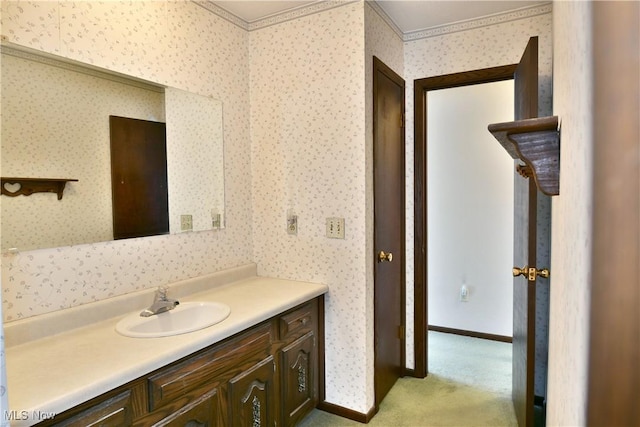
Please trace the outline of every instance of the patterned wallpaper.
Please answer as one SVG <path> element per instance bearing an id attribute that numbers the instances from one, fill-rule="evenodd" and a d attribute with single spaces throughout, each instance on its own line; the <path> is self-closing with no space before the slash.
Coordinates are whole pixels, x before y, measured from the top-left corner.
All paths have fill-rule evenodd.
<path id="1" fill-rule="evenodd" d="M 192 2 L 154 1 L 118 2 L 48 2 L 2 1 L 2 34 L 11 42 L 177 88 L 222 100 L 224 107 L 224 149 L 227 227 L 223 230 L 63 247 L 2 255 L 2 287 L 4 319 L 8 321 L 69 307 L 236 266 L 252 261 L 252 228 L 250 162 L 248 66 L 248 33 Z"/>
<path id="2" fill-rule="evenodd" d="M 549 377 L 547 419 L 548 425 L 586 425 L 586 413 L 589 335 L 591 243 L 593 154 L 592 115 L 592 62 L 591 23 L 592 5 L 588 2 L 556 2 L 554 6 L 553 28 L 554 32 L 554 114 L 561 118 L 561 126 L 560 195 L 553 198 L 552 271 L 549 356 L 553 362 L 549 367 Z"/>
<path id="3" fill-rule="evenodd" d="M 12 177 L 72 178 L 79 182 L 68 183 L 60 202 L 55 195 L 42 193 L 26 197 L 2 197 L 2 250 L 17 248 L 22 251 L 113 240 L 109 131 L 109 116 L 112 115 L 164 122 L 164 102 L 162 93 L 34 61 L 3 54 L 2 67 L 3 82 L 2 103 L 2 175 Z"/>
<path id="4" fill-rule="evenodd" d="M 326 300 L 326 348 L 331 349 L 326 356 L 328 402 L 365 412 L 371 407 L 364 394 L 370 367 L 371 351 L 365 319 L 368 313 L 367 284 L 365 155 L 364 22 L 363 3 L 355 3 L 251 32 L 251 120 L 254 224 L 254 252 L 259 274 L 327 283 L 331 289 Z M 345 217 L 345 240 L 325 238 L 326 217 Z M 286 231 L 286 213 L 291 208 L 298 216 L 298 235 L 288 235 Z"/>

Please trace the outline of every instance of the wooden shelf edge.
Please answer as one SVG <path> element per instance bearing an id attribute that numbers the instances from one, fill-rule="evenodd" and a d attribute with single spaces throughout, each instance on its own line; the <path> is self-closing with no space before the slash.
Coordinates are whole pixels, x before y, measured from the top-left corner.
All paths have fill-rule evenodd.
<path id="1" fill-rule="evenodd" d="M 559 195 L 560 139 L 559 119 L 556 115 L 548 117 L 528 119 L 502 123 L 490 124 L 488 129 L 512 158 L 521 160 L 530 168 L 536 184 L 540 191 L 550 196 Z"/>
<path id="2" fill-rule="evenodd" d="M 47 192 L 56 193 L 58 200 L 61 200 L 63 196 L 63 192 L 67 182 L 77 182 L 79 179 L 64 179 L 42 178 L 29 178 L 7 177 L 1 177 L 1 194 L 11 197 L 16 197 L 20 195 L 28 196 L 34 193 L 41 192 Z M 18 189 L 10 191 L 6 188 L 6 184 L 13 185 L 19 185 Z"/>

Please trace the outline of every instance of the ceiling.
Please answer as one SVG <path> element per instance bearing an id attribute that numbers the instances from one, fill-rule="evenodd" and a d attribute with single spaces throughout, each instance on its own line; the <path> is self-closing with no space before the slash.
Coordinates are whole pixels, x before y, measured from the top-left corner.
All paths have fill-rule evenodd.
<path id="1" fill-rule="evenodd" d="M 545 4 L 550 1 L 500 0 L 489 1 L 481 0 L 450 0 L 446 1 L 436 0 L 377 0 L 376 2 L 403 33 L 408 33 L 486 16 L 540 4 Z M 321 2 L 326 0 L 292 0 L 288 1 L 270 0 L 211 0 L 215 4 L 248 23 L 253 23 L 269 17 Z"/>

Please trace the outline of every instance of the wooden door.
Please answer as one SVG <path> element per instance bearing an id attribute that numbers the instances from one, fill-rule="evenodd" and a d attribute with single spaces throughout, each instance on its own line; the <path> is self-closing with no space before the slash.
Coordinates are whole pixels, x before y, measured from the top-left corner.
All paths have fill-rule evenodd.
<path id="1" fill-rule="evenodd" d="M 167 171 L 166 130 L 165 123 L 110 116 L 111 164 L 114 239 L 149 236 L 169 233 Z"/>
<path id="2" fill-rule="evenodd" d="M 374 57 L 373 95 L 374 179 L 374 254 L 374 294 L 375 402 L 377 407 L 397 380 L 404 373 L 404 326 L 405 242 L 405 187 L 404 172 L 405 168 L 404 127 L 404 81 L 388 67 Z"/>
<path id="3" fill-rule="evenodd" d="M 512 374 L 512 397 L 518 422 L 521 427 L 532 426 L 534 421 L 534 380 L 535 358 L 536 280 L 527 280 L 527 275 L 514 277 L 513 302 L 513 351 Z M 533 178 L 526 178 L 526 169 L 517 166 L 521 173 L 515 173 L 514 192 L 514 266 L 519 267 L 537 267 L 537 188 Z M 515 104 L 514 115 L 516 120 L 538 117 L 538 38 L 533 36 L 529 42 L 514 75 Z"/>

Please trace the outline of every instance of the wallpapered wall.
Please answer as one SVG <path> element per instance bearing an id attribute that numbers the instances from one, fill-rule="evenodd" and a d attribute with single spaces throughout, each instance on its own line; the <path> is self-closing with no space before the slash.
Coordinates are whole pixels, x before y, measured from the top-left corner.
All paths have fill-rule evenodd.
<path id="1" fill-rule="evenodd" d="M 345 6 L 251 32 L 251 121 L 255 260 L 261 275 L 316 281 L 328 284 L 330 289 L 326 302 L 326 348 L 331 350 L 326 357 L 327 374 L 332 380 L 327 391 L 327 401 L 365 412 L 364 390 L 370 351 L 366 345 L 367 330 L 364 320 L 366 315 L 365 190 L 364 168 L 365 164 L 364 75 L 364 19 L 362 2 Z M 345 217 L 345 240 L 325 238 L 326 217 Z M 298 217 L 298 233 L 294 236 L 286 233 L 286 212 L 292 208 Z"/>
<path id="2" fill-rule="evenodd" d="M 326 301 L 326 348 L 331 350 L 326 354 L 327 385 L 326 397 L 328 402 L 366 413 L 373 406 L 373 319 L 372 198 L 372 154 L 370 93 L 372 86 L 372 55 L 375 54 L 402 73 L 402 40 L 364 3 L 358 2 L 256 31 L 251 33 L 251 84 L 253 167 L 254 251 L 260 274 L 327 283 L 331 289 Z M 345 239 L 330 239 L 325 236 L 326 217 L 345 217 Z M 294 236 L 286 234 L 286 213 L 290 208 L 298 215 L 298 234 Z"/>
<path id="3" fill-rule="evenodd" d="M 160 91 L 150 90 L 9 55 L 2 55 L 2 87 L 2 175 L 12 177 L 78 178 L 78 183 L 67 183 L 61 202 L 52 194 L 35 194 L 28 197 L 2 198 L 2 251 L 12 248 L 23 250 L 55 247 L 113 240 L 109 127 L 109 116 L 113 115 L 148 120 L 165 121 L 164 96 Z"/>
<path id="4" fill-rule="evenodd" d="M 2 1 L 2 33 L 8 41 L 181 89 L 220 99 L 224 106 L 225 169 L 227 228 L 217 232 L 202 232 L 24 252 L 14 255 L 2 254 L 2 284 L 5 322 L 184 279 L 243 264 L 252 261 L 252 233 L 249 120 L 248 32 L 190 2 L 156 1 L 122 2 L 27 2 Z"/>
<path id="5" fill-rule="evenodd" d="M 593 148 L 592 119 L 592 62 L 591 21 L 592 5 L 588 2 L 555 2 L 554 7 L 553 27 L 554 33 L 554 114 L 561 118 L 560 195 L 553 198 L 552 270 L 550 336 L 549 345 L 550 365 L 547 415 L 548 425 L 586 425 L 586 414 L 587 390 L 591 264 L 592 182 L 593 170 L 592 163 Z"/>

